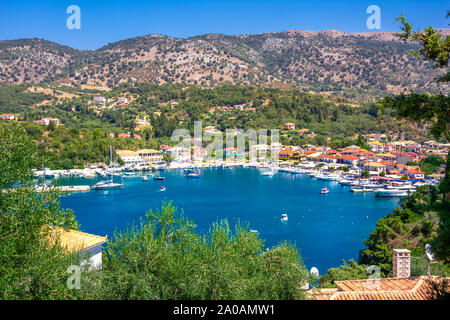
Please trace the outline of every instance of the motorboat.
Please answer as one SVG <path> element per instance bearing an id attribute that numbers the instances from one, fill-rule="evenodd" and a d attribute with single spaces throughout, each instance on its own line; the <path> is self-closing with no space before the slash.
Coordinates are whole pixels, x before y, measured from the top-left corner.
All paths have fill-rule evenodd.
<path id="1" fill-rule="evenodd" d="M 386 189 L 393 190 L 400 190 L 405 191 L 412 192 L 416 191 L 416 187 L 412 185 L 404 184 L 406 185 L 395 185 L 387 186 Z"/>
<path id="2" fill-rule="evenodd" d="M 374 190 L 375 189 L 367 188 L 364 186 L 361 188 L 354 188 L 350 189 L 351 192 L 358 193 L 373 192 Z"/>
<path id="3" fill-rule="evenodd" d="M 325 187 L 321 189 L 321 194 L 326 194 L 330 191 L 326 188 L 328 187 Z"/>
<path id="4" fill-rule="evenodd" d="M 142 179 L 142 181 L 148 181 L 148 177 L 147 176 L 143 176 Z"/>
<path id="5" fill-rule="evenodd" d="M 283 222 L 288 221 L 288 217 L 287 214 L 282 214 L 281 217 L 280 221 L 281 220 Z"/>
<path id="6" fill-rule="evenodd" d="M 319 180 L 337 180 L 341 177 L 339 175 L 335 174 L 320 174 L 322 175 L 318 175 L 315 177 Z"/>
<path id="7" fill-rule="evenodd" d="M 155 180 L 159 180 L 160 181 L 165 180 L 165 177 L 161 176 L 154 176 L 153 179 Z"/>
<path id="8" fill-rule="evenodd" d="M 166 190 L 167 189 L 163 186 L 161 186 L 160 191 L 162 192 Z"/>
<path id="9" fill-rule="evenodd" d="M 339 184 L 344 185 L 349 185 L 354 181 L 347 179 L 342 179 L 338 181 Z"/>
<path id="10" fill-rule="evenodd" d="M 129 172 L 125 172 L 123 175 L 126 177 L 131 177 L 136 176 L 136 173 L 135 172 L 127 171 Z"/>
<path id="11" fill-rule="evenodd" d="M 122 183 L 115 183 L 111 181 L 113 180 L 109 180 L 107 181 L 101 181 L 95 184 L 91 187 L 91 189 L 96 190 L 106 190 L 122 188 L 125 185 Z"/>
<path id="12" fill-rule="evenodd" d="M 387 186 L 383 188 L 381 188 L 375 189 L 376 194 L 374 194 L 378 197 L 405 197 L 414 192 L 416 188 L 414 186 L 410 185 L 390 185 L 392 186 Z"/>

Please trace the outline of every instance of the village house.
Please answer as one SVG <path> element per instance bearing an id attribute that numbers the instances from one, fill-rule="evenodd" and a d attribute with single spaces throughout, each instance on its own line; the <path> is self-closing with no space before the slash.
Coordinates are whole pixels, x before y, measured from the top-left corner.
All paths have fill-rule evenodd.
<path id="1" fill-rule="evenodd" d="M 404 143 L 399 141 L 395 141 L 391 143 L 394 145 L 395 151 L 401 151 L 403 149 Z"/>
<path id="2" fill-rule="evenodd" d="M 156 164 L 162 162 L 163 160 L 162 152 L 157 150 L 151 149 L 142 149 L 136 151 L 137 155 L 142 159 L 144 163 L 149 164 Z"/>
<path id="3" fill-rule="evenodd" d="M 373 133 L 371 134 L 363 135 L 364 138 L 368 141 L 385 141 L 387 139 L 387 135 L 385 134 L 379 134 Z"/>
<path id="4" fill-rule="evenodd" d="M 430 141 L 426 141 L 423 146 L 423 147 L 427 149 L 431 149 L 435 150 L 439 149 L 439 143 L 435 142 L 437 141 L 431 140 Z"/>
<path id="5" fill-rule="evenodd" d="M 250 149 L 250 152 L 268 152 L 270 148 L 269 149 L 269 145 L 265 144 L 254 144 L 256 145 L 251 145 L 249 149 Z"/>
<path id="6" fill-rule="evenodd" d="M 391 170 L 395 169 L 395 163 L 391 161 L 381 161 L 380 163 L 384 165 L 385 165 L 385 170 Z"/>
<path id="7" fill-rule="evenodd" d="M 206 126 L 204 130 L 206 131 L 204 132 L 215 133 L 220 133 L 220 130 L 216 129 L 215 126 Z"/>
<path id="8" fill-rule="evenodd" d="M 353 155 L 349 154 L 344 154 L 346 155 L 338 156 L 337 159 L 337 163 L 341 164 L 350 165 L 350 166 L 355 167 L 357 166 L 359 162 L 359 158 Z"/>
<path id="9" fill-rule="evenodd" d="M 409 150 L 410 152 L 421 153 L 422 149 L 421 145 L 417 143 L 410 143 L 405 146 L 404 150 Z"/>
<path id="10" fill-rule="evenodd" d="M 103 237 L 86 233 L 76 230 L 70 230 L 59 227 L 52 226 L 50 232 L 50 241 L 54 243 L 57 241 L 64 250 L 69 253 L 79 253 L 88 255 L 88 262 L 91 268 L 102 269 L 102 246 L 107 240 L 107 236 Z"/>
<path id="11" fill-rule="evenodd" d="M 397 158 L 394 154 L 388 153 L 385 153 L 381 154 L 375 154 L 375 156 L 383 160 L 388 161 L 395 161 L 396 157 Z"/>
<path id="12" fill-rule="evenodd" d="M 115 134 L 112 132 L 111 132 L 107 135 L 111 138 L 115 138 Z"/>
<path id="13" fill-rule="evenodd" d="M 144 163 L 143 159 L 141 158 L 137 152 L 129 150 L 116 150 L 116 154 L 121 158 L 126 166 L 142 164 Z"/>
<path id="14" fill-rule="evenodd" d="M 383 146 L 384 152 L 388 152 L 395 151 L 395 146 L 391 143 L 384 143 Z"/>
<path id="15" fill-rule="evenodd" d="M 304 133 L 309 132 L 309 129 L 305 128 L 301 128 L 303 129 L 298 129 L 297 132 L 301 135 Z"/>
<path id="16" fill-rule="evenodd" d="M 147 116 L 143 116 L 145 117 L 142 119 L 138 117 L 135 119 L 134 124 L 134 128 L 137 130 L 141 130 L 145 128 L 150 126 L 151 125 L 150 121 L 147 120 Z"/>
<path id="17" fill-rule="evenodd" d="M 59 119 L 57 118 L 44 118 L 40 120 L 35 120 L 34 122 L 38 124 L 45 125 L 49 125 L 51 121 L 52 122 L 56 125 L 60 125 L 61 124 Z"/>
<path id="18" fill-rule="evenodd" d="M 92 99 L 95 101 L 96 101 L 104 103 L 107 101 L 106 98 L 105 98 L 102 96 L 97 96 Z"/>
<path id="19" fill-rule="evenodd" d="M 409 179 L 414 180 L 420 180 L 424 179 L 424 173 L 419 170 L 407 170 L 403 172 L 403 175 L 407 176 Z"/>
<path id="20" fill-rule="evenodd" d="M 295 128 L 295 124 L 291 123 L 285 123 L 285 127 L 284 125 L 285 130 L 294 130 Z"/>
<path id="21" fill-rule="evenodd" d="M 11 114 L 1 114 L 0 116 L 0 120 L 2 120 L 11 121 L 15 119 L 15 115 Z"/>
<path id="22" fill-rule="evenodd" d="M 321 154 L 318 158 L 319 161 L 331 164 L 337 163 L 337 161 L 338 157 L 334 155 L 328 154 Z"/>
<path id="23" fill-rule="evenodd" d="M 235 147 L 227 147 L 229 148 L 224 148 L 223 151 L 223 155 L 224 153 L 225 157 L 231 157 L 235 155 L 236 153 L 237 155 L 238 149 Z"/>
<path id="24" fill-rule="evenodd" d="M 163 151 L 164 152 L 171 148 L 171 146 L 167 145 L 160 145 L 160 151 Z"/>
<path id="25" fill-rule="evenodd" d="M 168 155 L 173 159 L 179 161 L 186 161 L 190 160 L 190 149 L 179 147 L 180 146 L 176 146 L 170 148 L 165 151 L 167 155 Z"/>
<path id="26" fill-rule="evenodd" d="M 436 291 L 432 289 L 436 287 L 445 279 L 439 277 L 427 276 L 411 276 L 411 260 L 410 251 L 406 249 L 393 249 L 393 278 L 374 278 L 358 280 L 335 281 L 337 288 L 325 288 L 327 289 L 314 288 L 307 291 L 307 295 L 310 299 L 317 300 L 429 300 L 436 299 Z M 448 281 L 449 277 L 444 280 Z"/>
<path id="27" fill-rule="evenodd" d="M 130 137 L 130 133 L 128 132 L 126 133 L 120 133 L 118 134 L 118 138 L 128 138 Z"/>
<path id="28" fill-rule="evenodd" d="M 128 98 L 124 97 L 121 97 L 117 100 L 118 104 L 123 104 L 127 105 L 129 102 Z"/>
<path id="29" fill-rule="evenodd" d="M 272 142 L 270 146 L 270 149 L 273 155 L 277 154 L 283 149 L 283 145 L 281 143 L 277 142 Z M 291 150 L 295 149 L 299 149 L 298 147 L 296 148 L 292 148 Z"/>
<path id="30" fill-rule="evenodd" d="M 370 174 L 374 174 L 374 173 L 378 174 L 382 172 L 386 172 L 386 165 L 380 162 L 368 160 L 365 160 L 362 165 L 362 169 L 369 171 Z"/>
<path id="31" fill-rule="evenodd" d="M 221 107 L 223 113 L 230 113 L 235 109 L 232 107 L 225 106 Z"/>
<path id="32" fill-rule="evenodd" d="M 384 151 L 384 144 L 378 141 L 372 141 L 368 142 L 369 146 L 370 146 L 372 151 L 376 153 L 383 153 Z"/>
<path id="33" fill-rule="evenodd" d="M 309 150 L 304 152 L 306 159 L 310 161 L 318 161 L 319 156 L 323 153 L 320 151 L 313 150 Z"/>
<path id="34" fill-rule="evenodd" d="M 278 155 L 279 159 L 283 160 L 287 160 L 298 161 L 302 160 L 303 156 L 301 150 L 292 150 L 286 149 L 278 152 Z"/>

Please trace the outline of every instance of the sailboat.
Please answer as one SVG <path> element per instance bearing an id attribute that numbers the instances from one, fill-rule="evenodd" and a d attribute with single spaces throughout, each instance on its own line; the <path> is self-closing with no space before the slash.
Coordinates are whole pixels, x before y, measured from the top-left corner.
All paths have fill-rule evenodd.
<path id="1" fill-rule="evenodd" d="M 125 185 L 123 183 L 123 179 L 122 178 L 122 183 L 115 183 L 113 180 L 113 176 L 114 175 L 110 174 L 111 178 L 109 180 L 105 181 L 101 181 L 93 185 L 92 188 L 94 190 L 107 190 L 121 188 Z M 112 165 L 112 148 L 110 144 L 110 162 Z"/>

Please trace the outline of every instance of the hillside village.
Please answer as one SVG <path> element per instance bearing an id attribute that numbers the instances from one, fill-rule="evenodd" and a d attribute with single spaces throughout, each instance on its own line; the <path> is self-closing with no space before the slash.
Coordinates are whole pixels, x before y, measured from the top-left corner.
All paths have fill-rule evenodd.
<path id="1" fill-rule="evenodd" d="M 283 165 L 300 165 L 306 162 L 319 166 L 326 166 L 333 169 L 340 169 L 344 167 L 355 168 L 366 171 L 371 175 L 382 175 L 394 177 L 402 177 L 410 179 L 423 179 L 427 177 L 441 177 L 443 173 L 443 168 L 439 168 L 436 172 L 422 172 L 419 165 L 422 160 L 432 155 L 440 157 L 445 160 L 449 149 L 449 144 L 441 143 L 432 140 L 421 142 L 396 139 L 386 133 L 368 133 L 362 135 L 365 145 L 361 146 L 349 145 L 340 148 L 324 145 L 305 144 L 299 145 L 279 144 L 274 146 L 260 145 L 252 147 L 265 152 L 274 151 L 278 153 L 278 157 Z M 180 163 L 185 163 L 191 160 L 191 155 L 195 155 L 196 159 L 202 159 L 206 156 L 205 145 L 199 146 L 192 146 L 190 151 L 178 146 L 166 144 L 160 144 L 158 150 L 150 148 L 127 150 L 118 148 L 116 152 L 124 165 L 131 166 L 162 165 L 163 161 L 162 153 L 168 155 L 164 159 Z M 126 93 L 107 97 L 98 94 L 91 95 L 87 103 L 88 107 L 98 113 L 108 109 L 118 109 L 127 110 L 138 99 L 139 95 Z M 107 132 L 107 137 L 113 140 L 117 139 L 126 141 L 143 139 L 143 133 L 147 129 L 152 130 L 151 120 L 161 115 L 161 111 L 153 111 L 150 115 L 145 112 L 139 112 L 133 122 L 132 130 L 123 131 Z M 224 115 L 233 113 L 234 117 L 228 117 L 228 121 L 233 121 L 240 112 L 247 114 L 256 112 L 253 101 L 245 103 L 235 104 L 231 106 L 220 106 L 209 108 L 208 112 L 211 117 L 218 113 Z M 297 128 L 294 123 L 287 122 L 279 127 L 282 138 L 294 135 L 313 138 L 317 135 L 308 128 Z M 242 163 L 248 156 L 248 152 L 239 151 L 235 148 L 224 148 L 223 155 L 227 162 Z M 33 121 L 46 129 L 50 126 L 64 126 L 62 119 L 51 117 L 44 117 Z M 4 122 L 15 121 L 23 122 L 22 114 L 5 113 L 0 115 L 0 120 Z M 222 132 L 213 125 L 207 125 L 203 131 L 215 134 Z M 178 104 L 177 100 L 161 103 L 161 107 L 167 107 L 173 110 Z M 269 100 L 265 100 L 262 105 L 269 106 Z M 86 167 L 93 164 L 86 162 Z M 48 130 L 43 133 L 48 135 Z"/>

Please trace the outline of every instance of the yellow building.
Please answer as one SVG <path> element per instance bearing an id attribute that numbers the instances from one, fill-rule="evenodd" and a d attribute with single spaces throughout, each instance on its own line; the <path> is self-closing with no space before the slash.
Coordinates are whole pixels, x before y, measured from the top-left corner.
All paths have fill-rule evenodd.
<path id="1" fill-rule="evenodd" d="M 140 158 L 141 157 L 146 164 L 154 164 L 163 161 L 163 159 L 162 152 L 158 150 L 152 149 L 142 149 L 136 151 L 136 152 Z"/>

